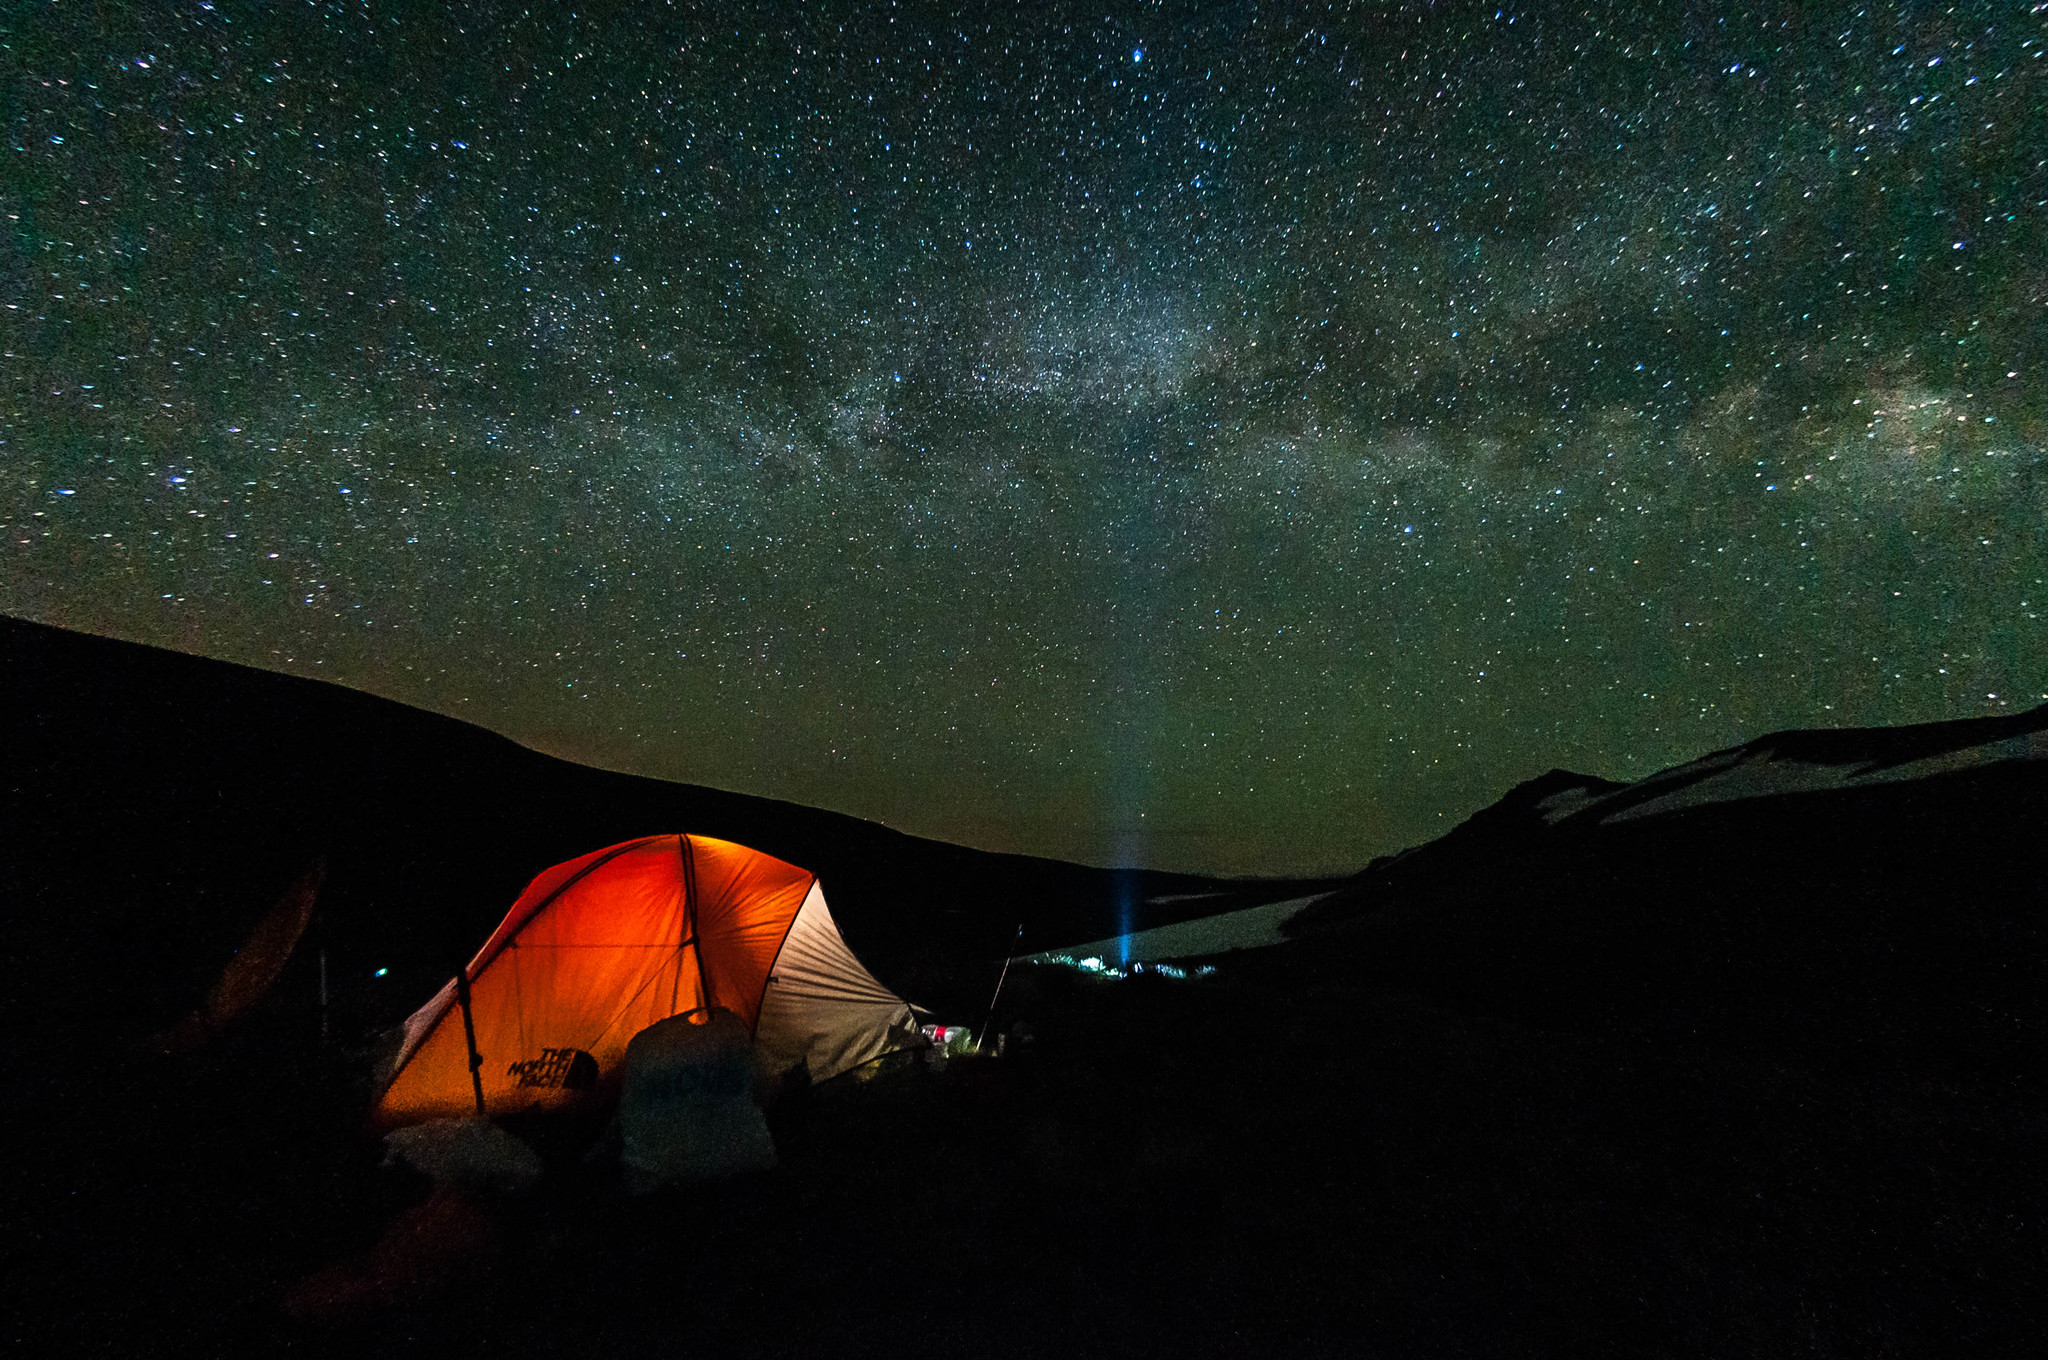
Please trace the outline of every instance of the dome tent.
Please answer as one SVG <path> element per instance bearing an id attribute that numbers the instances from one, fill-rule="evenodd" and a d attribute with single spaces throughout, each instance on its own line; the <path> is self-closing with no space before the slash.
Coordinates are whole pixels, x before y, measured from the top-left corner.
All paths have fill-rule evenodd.
<path id="1" fill-rule="evenodd" d="M 372 1110 L 372 1122 L 385 1128 L 477 1112 L 466 1025 L 473 1029 L 483 1110 L 492 1116 L 587 1106 L 616 1091 L 627 1044 L 635 1034 L 671 1016 L 721 1006 L 747 1023 L 764 1068 L 779 1073 L 803 1064 L 818 1082 L 919 1040 L 912 1008 L 870 975 L 840 936 L 816 877 L 807 871 L 730 841 L 670 834 L 625 842 L 552 867 L 532 881 L 467 968 L 407 1020 L 395 1065 Z M 459 993 L 467 980 L 467 1015 Z"/>

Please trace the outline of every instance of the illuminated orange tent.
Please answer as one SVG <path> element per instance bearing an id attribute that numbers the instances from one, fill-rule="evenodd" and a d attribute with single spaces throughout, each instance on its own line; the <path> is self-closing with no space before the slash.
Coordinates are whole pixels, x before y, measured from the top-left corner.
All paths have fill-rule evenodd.
<path id="1" fill-rule="evenodd" d="M 839 935 L 817 879 L 807 871 L 729 841 L 668 834 L 626 842 L 550 868 L 530 884 L 465 971 L 483 1107 L 491 1116 L 588 1105 L 616 1093 L 627 1043 L 638 1031 L 669 1017 L 715 1006 L 736 1012 L 754 1033 L 757 1053 L 771 1073 L 804 1064 L 816 1082 L 918 1041 L 913 1009 L 870 976 Z M 393 1074 L 373 1107 L 373 1122 L 387 1128 L 436 1117 L 472 1115 L 477 1107 L 460 981 L 453 980 L 408 1020 Z"/>

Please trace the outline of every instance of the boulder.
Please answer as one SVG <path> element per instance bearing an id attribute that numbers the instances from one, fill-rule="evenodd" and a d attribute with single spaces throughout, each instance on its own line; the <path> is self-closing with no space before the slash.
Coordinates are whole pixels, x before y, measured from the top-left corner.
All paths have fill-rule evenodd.
<path id="1" fill-rule="evenodd" d="M 540 1179 L 544 1170 L 540 1156 L 523 1141 L 486 1120 L 474 1117 L 459 1119 L 435 1119 L 396 1130 L 385 1138 L 386 1166 L 407 1165 L 431 1178 L 438 1185 L 469 1192 L 518 1192 L 529 1188 Z"/>

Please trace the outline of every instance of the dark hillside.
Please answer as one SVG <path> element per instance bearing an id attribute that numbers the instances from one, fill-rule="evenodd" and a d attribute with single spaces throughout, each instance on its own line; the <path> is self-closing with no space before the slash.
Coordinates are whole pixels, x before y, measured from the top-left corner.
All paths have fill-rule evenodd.
<path id="1" fill-rule="evenodd" d="M 0 860 L 9 909 L 0 927 L 0 949 L 21 984 L 3 1003 L 11 1022 L 139 1034 L 170 1023 L 190 1008 L 271 901 L 314 861 L 328 868 L 313 929 L 353 1020 L 388 1024 L 425 998 L 482 940 L 526 882 L 549 864 L 638 835 L 684 830 L 744 842 L 819 873 L 847 937 L 883 980 L 931 1007 L 972 1006 L 1023 921 L 1027 946 L 1045 947 L 1225 909 L 1297 893 L 1297 884 L 1236 883 L 1153 872 L 1116 872 L 919 840 L 852 817 L 751 796 L 599 771 L 541 755 L 479 728 L 338 687 L 11 620 L 0 620 L 0 729 L 10 850 Z M 302 1006 L 315 986 L 302 959 L 286 982 Z"/>
<path id="2" fill-rule="evenodd" d="M 1458 1006 L 1545 1024 L 1590 1024 L 1784 1049 L 1908 1057 L 1930 1069 L 2031 1073 L 2048 1019 L 2048 951 L 2043 884 L 2048 882 L 2048 758 L 2048 706 L 2023 715 L 1884 730 L 1780 734 L 1623 787 L 1554 772 L 1519 788 L 1436 842 L 1375 865 L 1289 923 L 1318 963 L 1373 985 L 1416 989 Z M 1728 798 L 1708 800 L 1710 778 L 1747 770 Z M 1698 800 L 1641 816 L 1674 788 L 1690 789 Z M 1901 780 L 1890 776 L 1908 763 L 1938 761 L 1936 774 Z"/>
<path id="3" fill-rule="evenodd" d="M 2047 714 L 1926 728 L 1771 737 L 1626 786 L 1554 770 L 1431 843 L 1378 862 L 1293 920 L 1288 943 L 1214 958 L 1213 976 L 1105 979 L 1054 966 L 1013 968 L 995 1023 L 1017 1037 L 1006 1057 L 899 1067 L 793 1094 L 769 1112 L 782 1165 L 752 1179 L 639 1199 L 569 1145 L 526 1197 L 452 1202 L 389 1170 L 361 1132 L 368 1062 L 352 1043 L 316 1041 L 302 956 L 268 1002 L 200 1048 L 170 1055 L 119 1042 L 175 1021 L 284 887 L 324 853 L 329 873 L 313 928 L 348 977 L 352 1026 L 403 1011 L 492 922 L 532 869 L 599 842 L 690 822 L 821 868 L 861 950 L 966 997 L 1026 905 L 1037 930 L 1101 939 L 1130 880 L 1074 866 L 988 858 L 812 811 L 577 770 L 468 728 L 317 686 L 15 625 L 7 634 L 9 775 L 6 942 L 19 1065 L 13 1123 L 34 1146 L 6 1167 L 0 1286 L 16 1345 L 32 1354 L 1114 1356 L 2027 1355 L 2046 1324 L 2043 880 L 2048 868 Z M 341 1265 L 374 1275 L 377 1290 L 339 1305 L 316 1287 Z"/>

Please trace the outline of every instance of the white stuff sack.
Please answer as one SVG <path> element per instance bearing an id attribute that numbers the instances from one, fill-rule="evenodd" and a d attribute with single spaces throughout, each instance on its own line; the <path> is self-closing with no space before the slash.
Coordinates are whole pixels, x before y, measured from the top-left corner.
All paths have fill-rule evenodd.
<path id="1" fill-rule="evenodd" d="M 628 1188 L 639 1191 L 766 1170 L 777 1164 L 773 1141 L 755 1096 L 756 1066 L 751 1040 L 743 1020 L 728 1010 L 668 1018 L 636 1034 L 627 1046 L 619 1116 L 622 1162 Z"/>

